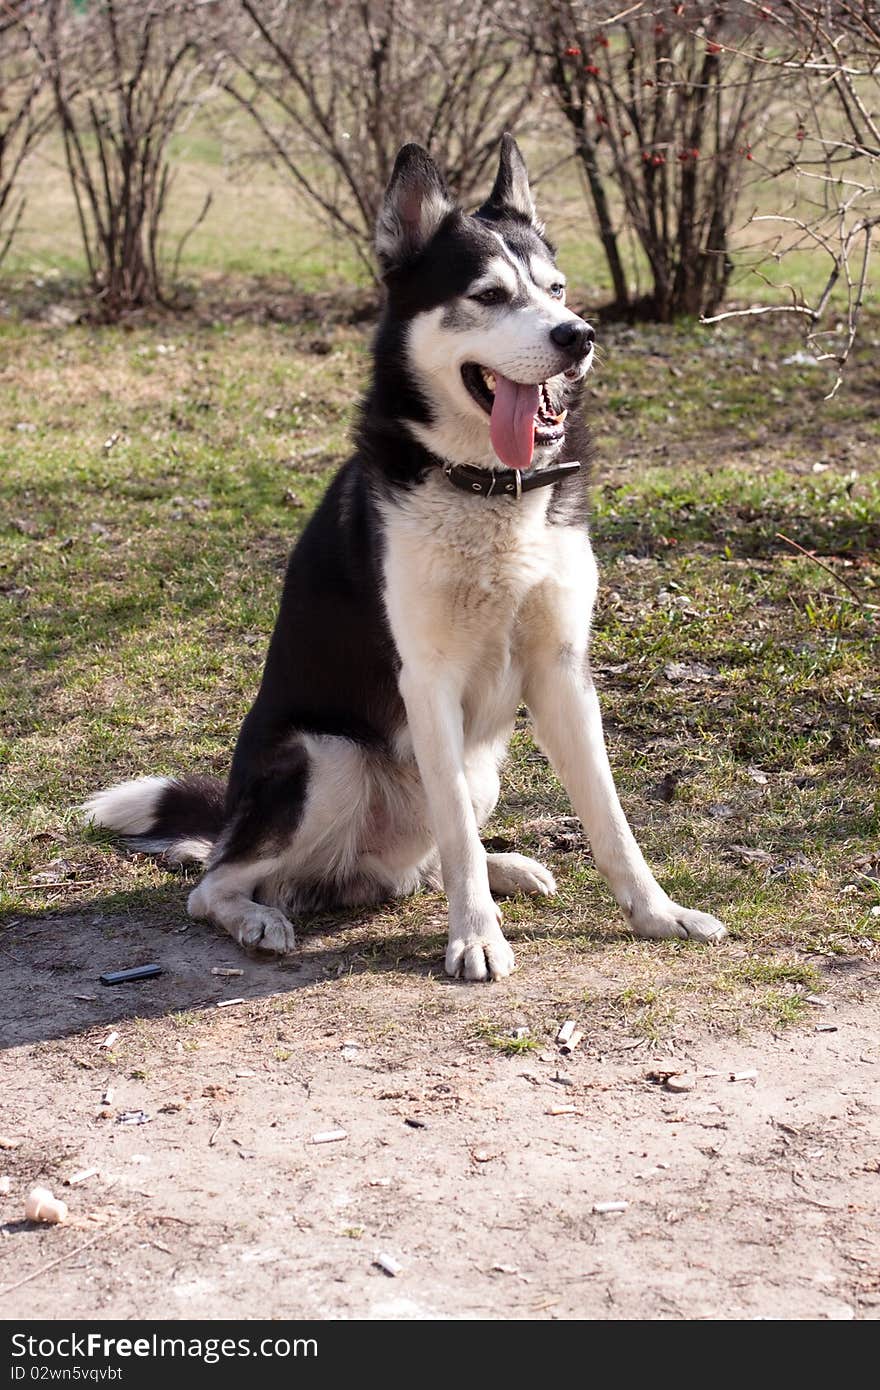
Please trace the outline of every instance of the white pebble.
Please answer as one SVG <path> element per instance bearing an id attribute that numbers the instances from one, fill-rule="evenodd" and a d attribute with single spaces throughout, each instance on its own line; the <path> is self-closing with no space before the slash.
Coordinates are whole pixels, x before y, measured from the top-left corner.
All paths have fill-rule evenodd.
<path id="1" fill-rule="evenodd" d="M 63 1201 L 56 1199 L 49 1189 L 41 1187 L 36 1187 L 30 1192 L 25 1205 L 25 1218 L 31 1221 L 55 1224 L 66 1221 L 68 1214 L 68 1207 Z"/>

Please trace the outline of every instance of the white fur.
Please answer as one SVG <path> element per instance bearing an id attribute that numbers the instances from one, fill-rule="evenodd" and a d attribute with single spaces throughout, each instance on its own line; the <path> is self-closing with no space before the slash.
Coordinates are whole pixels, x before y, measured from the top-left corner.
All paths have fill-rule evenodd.
<path id="1" fill-rule="evenodd" d="M 446 322 L 446 309 L 442 306 L 417 316 L 409 327 L 408 352 L 414 374 L 431 405 L 433 418 L 431 424 L 410 423 L 410 427 L 419 441 L 439 458 L 496 469 L 500 462 L 491 445 L 487 415 L 472 397 L 460 375 L 463 364 L 474 362 L 520 383 L 543 383 L 571 366 L 569 359 L 550 339 L 550 330 L 564 321 L 581 321 L 564 305 L 532 285 L 528 304 L 501 314 L 496 311 L 480 312 L 479 305 L 467 305 L 468 324 Z M 547 463 L 559 449 L 557 445 L 536 450 L 536 462 Z M 589 358 L 582 368 L 588 370 Z"/>
<path id="2" fill-rule="evenodd" d="M 213 848 L 213 842 L 207 839 L 193 836 L 174 840 L 166 843 L 163 850 L 166 859 L 169 863 L 180 865 L 191 863 L 200 864 L 206 864 L 210 859 Z M 149 853 L 151 848 L 150 844 L 141 842 L 138 847 Z"/>
<path id="3" fill-rule="evenodd" d="M 493 900 L 487 859 L 479 838 L 483 797 L 493 805 L 497 794 L 497 769 L 508 743 L 522 689 L 522 672 L 515 639 L 516 615 L 530 589 L 547 576 L 552 555 L 546 518 L 548 495 L 543 490 L 528 495 L 517 505 L 501 499 L 476 509 L 470 497 L 453 493 L 443 478 L 435 474 L 415 494 L 385 510 L 385 554 L 386 608 L 402 666 L 400 681 L 412 741 L 432 819 L 449 907 L 448 972 L 472 979 L 507 976 L 514 966 L 513 955 L 500 932 L 500 915 Z"/>
<path id="4" fill-rule="evenodd" d="M 540 255 L 534 254 L 529 257 L 529 263 L 531 276 L 536 285 L 545 292 L 549 290 L 552 285 L 560 284 L 564 287 L 566 282 L 564 277 L 550 259 Z"/>
<path id="5" fill-rule="evenodd" d="M 468 289 L 468 295 L 473 295 L 489 288 L 501 287 L 512 296 L 519 294 L 523 285 L 518 266 L 509 255 L 504 257 L 498 256 L 489 260 L 482 275 Z"/>
<path id="6" fill-rule="evenodd" d="M 149 776 L 117 784 L 93 795 L 80 808 L 87 820 L 96 826 L 108 829 L 122 834 L 135 836 L 149 833 L 154 824 L 156 807 L 165 789 L 172 784 L 173 779 L 160 776 Z"/>
<path id="7" fill-rule="evenodd" d="M 496 768 L 505 749 L 519 700 L 525 697 L 534 716 L 537 735 L 553 761 L 592 842 L 596 860 L 636 933 L 648 936 L 688 936 L 701 941 L 718 939 L 725 930 L 715 918 L 677 906 L 656 883 L 628 826 L 615 791 L 587 660 L 590 621 L 597 581 L 595 561 L 585 533 L 546 523 L 547 493 L 541 490 L 513 503 L 507 499 L 480 501 L 456 494 L 436 475 L 401 503 L 386 509 L 386 606 L 402 666 L 400 681 L 412 740 L 435 831 L 449 907 L 448 971 L 472 979 L 505 976 L 513 967 L 513 956 L 503 939 L 468 772 L 476 756 Z M 505 881 L 502 868 L 495 869 L 495 884 Z"/>

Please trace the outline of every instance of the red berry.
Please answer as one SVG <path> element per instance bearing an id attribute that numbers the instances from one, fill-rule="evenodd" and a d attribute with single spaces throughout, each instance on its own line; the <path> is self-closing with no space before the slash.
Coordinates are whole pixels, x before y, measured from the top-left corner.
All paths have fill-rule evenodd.
<path id="1" fill-rule="evenodd" d="M 709 41 L 707 44 L 707 53 L 712 55 L 717 54 L 723 51 L 723 46 L 715 41 Z"/>
<path id="2" fill-rule="evenodd" d="M 600 69 L 594 64 L 586 65 L 584 70 L 587 74 L 595 76 L 599 75 Z"/>
<path id="3" fill-rule="evenodd" d="M 581 52 L 580 48 L 575 46 L 571 46 L 565 50 L 566 56 L 573 57 L 580 56 Z"/>

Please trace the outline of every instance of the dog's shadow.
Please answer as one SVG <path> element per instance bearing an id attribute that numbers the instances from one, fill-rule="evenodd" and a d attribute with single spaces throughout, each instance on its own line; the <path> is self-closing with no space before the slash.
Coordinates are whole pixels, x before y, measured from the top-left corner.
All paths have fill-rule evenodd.
<path id="1" fill-rule="evenodd" d="M 186 890 L 175 873 L 174 880 L 146 891 L 118 892 L 72 902 L 63 909 L 23 913 L 0 920 L 0 945 L 5 965 L 0 977 L 0 1048 L 19 1047 L 111 1027 L 131 1019 L 149 1019 L 215 1008 L 233 999 L 245 1002 L 291 994 L 307 986 L 361 974 L 402 973 L 454 988 L 468 988 L 442 972 L 446 945 L 446 902 L 440 893 L 424 892 L 402 902 L 307 917 L 295 924 L 299 947 L 289 957 L 242 951 L 221 929 L 186 917 Z M 161 975 L 135 983 L 102 986 L 100 975 L 149 963 L 161 966 Z M 504 928 L 509 941 L 556 936 L 560 924 L 550 916 L 544 927 L 517 924 L 515 912 Z M 596 946 L 609 940 L 608 929 L 596 932 Z"/>
<path id="2" fill-rule="evenodd" d="M 445 902 L 439 894 L 424 893 L 401 904 L 316 916 L 297 923 L 298 949 L 287 958 L 240 950 L 226 934 L 209 924 L 190 921 L 185 912 L 186 889 L 176 882 L 151 889 L 114 893 L 72 903 L 60 911 L 21 913 L 0 924 L 4 966 L 0 981 L 0 1048 L 22 1046 L 112 1027 L 130 1019 L 148 1019 L 215 1008 L 232 999 L 248 1001 L 290 994 L 310 985 L 354 975 L 399 972 L 462 988 L 459 982 L 448 980 L 442 968 L 446 941 Z M 107 986 L 100 984 L 100 974 L 150 963 L 159 964 L 163 974 L 141 982 Z M 514 942 L 520 934 L 514 922 L 506 932 Z"/>
<path id="3" fill-rule="evenodd" d="M 318 981 L 375 968 L 383 942 L 364 913 L 354 919 L 318 917 L 298 927 L 298 950 L 288 958 L 241 950 L 226 934 L 207 923 L 191 922 L 185 912 L 185 890 L 166 884 L 154 890 L 116 893 L 74 902 L 61 911 L 16 914 L 0 926 L 4 964 L 0 982 L 0 1045 L 4 1048 L 32 1044 L 121 1023 L 131 1018 L 152 1018 L 213 1007 L 232 999 L 254 1000 L 292 992 Z M 140 982 L 107 986 L 100 984 L 100 974 L 149 963 L 159 964 L 163 974 Z M 427 950 L 406 963 L 410 969 L 430 971 L 430 947 L 436 944 L 429 929 L 423 943 Z"/>

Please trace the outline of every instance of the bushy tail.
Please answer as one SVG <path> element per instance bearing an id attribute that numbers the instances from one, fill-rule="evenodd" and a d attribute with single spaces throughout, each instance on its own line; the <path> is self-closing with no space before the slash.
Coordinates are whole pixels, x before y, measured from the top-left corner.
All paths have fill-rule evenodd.
<path id="1" fill-rule="evenodd" d="M 225 786 L 219 780 L 200 776 L 176 778 L 150 776 L 118 784 L 94 794 L 80 808 L 90 823 L 134 839 L 139 849 L 163 855 L 172 862 L 206 862 L 224 823 Z"/>

